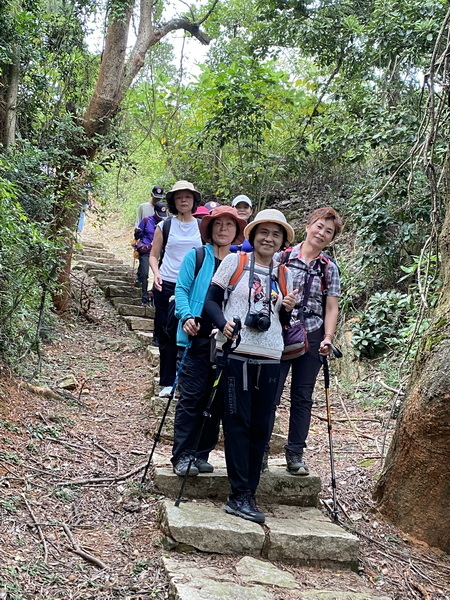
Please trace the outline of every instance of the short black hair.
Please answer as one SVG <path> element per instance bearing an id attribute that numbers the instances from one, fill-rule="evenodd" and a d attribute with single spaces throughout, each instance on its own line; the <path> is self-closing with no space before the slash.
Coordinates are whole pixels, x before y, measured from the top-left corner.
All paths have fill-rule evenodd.
<path id="1" fill-rule="evenodd" d="M 171 214 L 176 215 L 178 214 L 178 210 L 176 209 L 175 202 L 174 194 L 171 194 L 166 197 L 166 201 L 170 212 Z M 197 195 L 192 192 L 193 191 L 188 189 L 187 191 L 188 191 L 192 194 L 193 198 L 193 204 L 191 212 L 194 213 L 197 208 L 199 205 L 200 201 L 201 200 L 197 198 Z"/>
<path id="2" fill-rule="evenodd" d="M 256 226 L 251 229 L 248 240 L 253 247 L 254 244 L 254 239 L 258 228 L 261 223 L 258 223 Z M 281 248 L 285 248 L 288 244 L 288 235 L 286 230 L 284 226 L 279 225 L 283 233 L 283 240 Z"/>

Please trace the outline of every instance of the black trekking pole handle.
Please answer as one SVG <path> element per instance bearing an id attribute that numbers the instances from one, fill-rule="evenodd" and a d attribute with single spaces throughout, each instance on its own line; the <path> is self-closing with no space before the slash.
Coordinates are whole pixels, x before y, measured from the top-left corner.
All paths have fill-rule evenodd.
<path id="1" fill-rule="evenodd" d="M 343 357 L 343 353 L 335 346 L 330 342 L 326 342 L 326 344 L 324 345 L 330 346 L 332 353 L 335 358 L 339 359 Z"/>
<path id="2" fill-rule="evenodd" d="M 223 365 L 219 372 L 216 375 L 210 397 L 209 401 L 202 414 L 204 418 L 203 420 L 195 442 L 195 446 L 191 456 L 178 494 L 175 501 L 174 506 L 179 507 L 187 481 L 191 467 L 196 458 L 196 455 L 203 431 L 206 421 L 206 419 L 211 417 L 210 410 L 215 397 L 218 386 L 220 382 L 226 359 L 229 354 L 233 351 L 232 347 L 233 339 L 238 335 L 236 348 L 240 341 L 240 337 L 241 321 L 239 317 L 234 317 L 233 320 L 235 324 L 232 336 L 222 347 L 223 353 Z"/>
<path id="3" fill-rule="evenodd" d="M 232 350 L 231 349 L 233 342 L 237 335 L 236 345 L 234 349 L 236 349 L 240 342 L 240 333 L 242 326 L 241 319 L 238 317 L 233 317 L 234 326 L 233 330 L 232 337 L 223 344 L 222 349 L 224 356 L 229 354 Z"/>

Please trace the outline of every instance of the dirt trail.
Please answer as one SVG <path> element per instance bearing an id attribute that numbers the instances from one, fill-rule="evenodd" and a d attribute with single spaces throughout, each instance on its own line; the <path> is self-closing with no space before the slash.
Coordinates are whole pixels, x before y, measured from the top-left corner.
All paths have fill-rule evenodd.
<path id="1" fill-rule="evenodd" d="M 156 522 L 158 496 L 149 485 L 143 490 L 136 476 L 117 481 L 118 476 L 144 464 L 152 443 L 150 432 L 154 424 L 150 414 L 147 392 L 151 385 L 151 371 L 140 345 L 90 280 L 85 283 L 92 298 L 90 321 L 80 317 L 58 322 L 50 340 L 42 348 L 42 376 L 32 384 L 41 388 L 39 393 L 13 379 L 5 367 L 0 367 L 0 600 L 42 599 L 105 599 L 122 598 L 146 600 L 167 599 L 167 580 L 161 568 L 162 549 Z M 378 410 L 362 410 L 354 400 L 337 395 L 334 391 L 336 464 L 341 513 L 361 536 L 361 582 L 375 584 L 379 592 L 400 599 L 411 598 L 441 600 L 450 600 L 450 559 L 415 543 L 389 525 L 373 512 L 370 490 L 379 468 L 378 442 L 382 434 Z M 329 464 L 323 396 L 319 386 L 311 431 L 308 457 L 324 483 L 323 498 L 329 498 Z M 104 242 L 108 249 L 132 263 L 130 245 L 131 232 L 125 229 L 108 231 L 96 229 L 88 222 L 83 237 Z M 338 577 L 341 582 L 346 575 L 285 567 L 307 586 L 331 585 Z M 66 376 L 74 376 L 77 382 L 74 390 L 59 394 L 45 392 L 45 384 L 56 390 L 57 381 Z M 203 564 L 227 565 L 236 559 L 229 557 L 199 555 L 195 558 Z M 350 425 L 341 407 L 341 397 L 352 420 Z M 79 486 L 70 483 L 85 479 L 99 481 Z M 286 422 L 287 411 L 285 404 L 281 409 L 282 422 Z M 280 600 L 287 600 L 290 593 L 281 591 Z M 169 457 L 170 447 L 161 446 L 161 451 Z"/>

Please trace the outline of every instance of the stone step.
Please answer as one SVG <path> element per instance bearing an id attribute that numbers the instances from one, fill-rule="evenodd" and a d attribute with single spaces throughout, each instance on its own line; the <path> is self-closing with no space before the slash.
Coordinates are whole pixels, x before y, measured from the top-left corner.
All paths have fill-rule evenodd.
<path id="1" fill-rule="evenodd" d="M 159 351 L 158 347 L 157 347 L 150 345 L 146 348 L 145 352 L 145 356 L 151 367 L 157 367 L 159 364 Z M 145 333 L 147 332 L 142 332 Z"/>
<path id="2" fill-rule="evenodd" d="M 96 249 L 103 249 L 105 248 L 104 244 L 103 244 L 99 242 L 86 241 L 82 241 L 81 243 L 83 247 L 83 248 Z"/>
<path id="3" fill-rule="evenodd" d="M 122 261 L 118 259 L 110 259 L 116 261 L 112 263 L 110 262 L 103 262 L 83 260 L 78 261 L 73 267 L 81 268 L 89 272 L 92 270 L 115 271 L 117 269 L 121 271 L 128 271 L 129 273 L 129 268 L 124 265 Z"/>
<path id="4" fill-rule="evenodd" d="M 131 286 L 117 285 L 111 285 L 106 287 L 104 291 L 107 298 L 121 297 L 140 298 L 141 296 L 141 291 L 138 289 Z"/>
<path id="5" fill-rule="evenodd" d="M 113 286 L 117 285 L 122 286 L 134 287 L 133 283 L 128 275 L 126 274 L 121 275 L 112 277 L 109 273 L 105 276 L 99 276 L 95 277 L 96 280 L 99 286 L 103 289 L 111 285 Z"/>
<path id="6" fill-rule="evenodd" d="M 131 282 L 131 273 L 130 269 L 123 265 L 113 265 L 106 269 L 100 269 L 94 268 L 84 269 L 88 271 L 90 276 L 95 278 L 99 277 L 112 278 L 126 278 L 128 282 Z"/>
<path id="7" fill-rule="evenodd" d="M 392 600 L 388 597 L 377 595 L 364 584 L 356 573 L 341 571 L 338 577 L 334 578 L 332 586 L 328 585 L 328 589 L 318 589 L 327 583 L 320 584 L 320 572 L 306 572 L 299 580 L 291 573 L 276 566 L 269 561 L 248 556 L 242 558 L 235 564 L 221 562 L 218 567 L 197 556 L 193 558 L 188 556 L 184 557 L 171 553 L 163 557 L 163 567 L 169 581 L 169 600 L 278 600 L 286 596 L 291 600 Z"/>
<path id="8" fill-rule="evenodd" d="M 124 296 L 120 296 L 118 297 L 114 297 L 109 299 L 110 301 L 117 310 L 119 308 L 118 307 L 123 305 L 128 306 L 141 306 L 141 298 L 140 296 L 135 298 L 128 298 Z"/>
<path id="9" fill-rule="evenodd" d="M 134 331 L 134 333 L 141 343 L 147 346 L 146 351 L 146 357 L 149 362 L 151 366 L 156 366 L 159 362 L 159 354 L 158 354 L 156 363 L 154 363 L 154 356 L 147 353 L 153 340 L 153 333 L 146 331 Z M 155 350 L 158 350 L 158 348 L 154 347 Z"/>
<path id="10" fill-rule="evenodd" d="M 115 255 L 103 249 L 89 248 L 84 248 L 78 251 L 77 251 L 75 255 L 77 259 L 81 259 L 86 258 L 88 259 L 93 258 L 93 259 L 98 258 L 110 258 L 114 259 Z"/>
<path id="11" fill-rule="evenodd" d="M 138 317 L 132 316 L 122 316 L 121 318 L 124 320 L 130 330 L 137 331 L 152 332 L 154 329 L 154 320 L 149 318 Z"/>
<path id="12" fill-rule="evenodd" d="M 294 476 L 287 472 L 285 468 L 270 466 L 269 472 L 262 474 L 257 492 L 257 501 L 263 505 L 281 504 L 293 506 L 312 507 L 318 507 L 318 498 L 321 488 L 321 481 L 319 476 L 312 472 L 307 476 Z M 226 469 L 215 460 L 211 458 L 211 462 L 216 467 L 213 473 L 189 477 L 185 486 L 183 495 L 188 498 L 203 499 L 212 498 L 225 502 L 229 493 L 229 484 Z M 155 488 L 166 496 L 172 498 L 177 498 L 182 479 L 173 473 L 171 468 L 156 466 L 155 470 L 154 481 Z M 173 418 L 169 415 L 166 419 L 163 430 L 167 431 L 164 437 L 168 437 Z"/>
<path id="13" fill-rule="evenodd" d="M 155 311 L 154 307 L 150 306 L 140 306 L 124 304 L 120 304 L 117 308 L 118 313 L 123 316 L 132 316 L 145 318 L 150 319 L 154 319 Z"/>
<path id="14" fill-rule="evenodd" d="M 88 257 L 88 259 L 84 258 L 81 259 L 76 262 L 80 263 L 84 263 L 83 264 L 87 263 L 99 266 L 104 265 L 108 266 L 109 265 L 123 265 L 123 261 L 119 259 L 104 257 L 106 258 L 100 258 L 96 259 L 95 257 Z"/>
<path id="15" fill-rule="evenodd" d="M 222 507 L 196 502 L 186 502 L 175 508 L 174 501 L 166 499 L 160 502 L 159 523 L 161 530 L 165 536 L 164 543 L 167 548 L 179 551 L 194 550 L 222 554 L 242 555 L 259 557 L 307 567 L 349 569 L 358 570 L 359 539 L 332 522 L 317 508 L 279 505 L 259 506 L 266 514 L 266 521 L 264 526 L 227 514 Z"/>

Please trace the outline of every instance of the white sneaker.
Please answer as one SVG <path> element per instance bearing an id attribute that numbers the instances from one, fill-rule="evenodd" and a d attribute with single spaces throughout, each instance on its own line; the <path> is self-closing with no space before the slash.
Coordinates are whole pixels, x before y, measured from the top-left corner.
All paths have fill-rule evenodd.
<path id="1" fill-rule="evenodd" d="M 162 398 L 169 397 L 171 393 L 172 389 L 172 387 L 170 386 L 165 386 L 159 393 L 159 397 Z"/>

